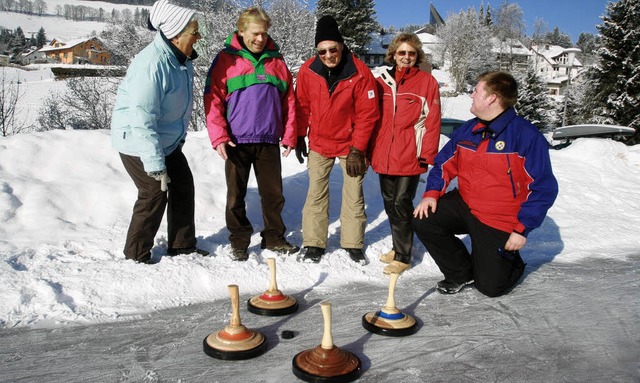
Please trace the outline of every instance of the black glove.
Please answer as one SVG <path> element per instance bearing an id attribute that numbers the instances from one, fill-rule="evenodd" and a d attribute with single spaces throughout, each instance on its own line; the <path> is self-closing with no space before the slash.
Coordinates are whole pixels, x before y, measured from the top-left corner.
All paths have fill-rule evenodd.
<path id="1" fill-rule="evenodd" d="M 298 137 L 295 149 L 296 156 L 299 162 L 303 165 L 304 161 L 303 157 L 308 157 L 308 153 L 306 144 L 305 139 L 305 137 L 301 136 L 299 137 Z"/>
<path id="2" fill-rule="evenodd" d="M 363 152 L 358 149 L 354 147 L 350 147 L 350 151 L 346 159 L 346 165 L 347 173 L 350 177 L 354 177 L 361 176 L 365 174 L 368 166 L 365 159 Z"/>
<path id="3" fill-rule="evenodd" d="M 418 158 L 419 166 L 424 169 L 427 170 L 429 165 L 426 161 L 426 159 L 422 158 Z"/>

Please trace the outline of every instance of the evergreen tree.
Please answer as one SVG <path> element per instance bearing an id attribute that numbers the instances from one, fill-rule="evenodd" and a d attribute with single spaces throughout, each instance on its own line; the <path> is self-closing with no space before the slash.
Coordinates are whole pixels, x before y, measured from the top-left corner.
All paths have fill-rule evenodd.
<path id="1" fill-rule="evenodd" d="M 581 33 L 576 43 L 576 47 L 582 50 L 576 55 L 580 61 L 585 67 L 594 64 L 597 60 L 597 52 L 601 44 L 600 37 L 590 33 Z"/>
<path id="2" fill-rule="evenodd" d="M 545 85 L 541 80 L 533 69 L 529 69 L 523 78 L 519 79 L 518 100 L 515 107 L 519 115 L 527 119 L 542 131 L 546 130 L 551 127 L 554 106 L 549 98 L 547 89 Z"/>
<path id="3" fill-rule="evenodd" d="M 553 31 L 548 33 L 546 36 L 546 42 L 550 44 L 560 46 L 564 48 L 569 48 L 573 46 L 573 44 L 570 36 L 562 31 L 556 26 Z"/>
<path id="4" fill-rule="evenodd" d="M 586 87 L 585 83 L 581 82 L 574 82 L 566 90 L 564 94 L 564 102 L 559 105 L 558 116 L 564 121 L 562 125 L 572 125 L 581 124 L 588 120 L 585 117 L 584 99 L 585 95 L 584 95 Z"/>
<path id="5" fill-rule="evenodd" d="M 21 27 L 17 27 L 14 32 L 13 36 L 10 43 L 9 49 L 10 49 L 12 53 L 17 54 L 23 51 L 25 47 L 25 40 L 26 42 L 25 36 Z"/>
<path id="6" fill-rule="evenodd" d="M 599 51 L 600 63 L 590 72 L 591 86 L 588 90 L 589 94 L 586 98 L 594 103 L 591 107 L 594 119 L 600 114 L 605 117 L 605 121 L 634 128 L 637 132 L 629 142 L 635 144 L 640 142 L 640 20 L 637 16 L 640 12 L 640 0 L 622 0 L 608 3 L 606 9 L 607 14 L 603 18 L 603 24 L 597 26 L 602 40 L 602 47 Z"/>
<path id="7" fill-rule="evenodd" d="M 380 26 L 375 17 L 374 0 L 318 0 L 316 7 L 316 17 L 319 18 L 325 15 L 331 15 L 336 19 L 341 33 L 347 46 L 356 54 L 361 54 L 365 52 L 365 48 L 371 39 L 370 34 L 380 29 Z"/>
<path id="8" fill-rule="evenodd" d="M 493 25 L 492 16 L 490 5 L 491 4 L 487 4 L 487 8 L 485 14 L 485 16 L 484 25 L 489 26 Z"/>
<path id="9" fill-rule="evenodd" d="M 36 36 L 36 47 L 39 48 L 43 47 L 46 43 L 46 36 L 45 31 L 43 27 L 41 27 L 38 32 Z"/>

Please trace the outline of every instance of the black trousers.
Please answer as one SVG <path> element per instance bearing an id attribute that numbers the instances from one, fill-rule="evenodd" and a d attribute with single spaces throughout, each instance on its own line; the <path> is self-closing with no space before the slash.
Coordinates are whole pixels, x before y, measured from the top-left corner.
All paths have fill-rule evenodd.
<path id="1" fill-rule="evenodd" d="M 410 259 L 412 247 L 413 235 L 412 222 L 414 206 L 413 202 L 419 182 L 420 175 L 410 176 L 398 176 L 379 174 L 379 180 L 385 211 L 389 220 L 392 235 L 393 249 L 398 257 L 402 256 L 403 261 Z"/>
<path id="2" fill-rule="evenodd" d="M 284 240 L 285 226 L 281 216 L 285 201 L 283 194 L 281 167 L 281 155 L 279 146 L 274 144 L 239 144 L 235 147 L 227 146 L 228 159 L 225 163 L 225 169 L 227 188 L 226 223 L 230 234 L 229 239 L 233 249 L 245 249 L 249 246 L 253 228 L 247 217 L 245 200 L 251 167 L 253 166 L 261 202 L 263 220 L 264 226 L 261 235 L 267 246 L 281 245 Z"/>
<path id="3" fill-rule="evenodd" d="M 141 261 L 149 259 L 156 235 L 167 207 L 167 226 L 168 234 L 167 243 L 169 248 L 191 248 L 196 246 L 194 215 L 194 180 L 186 158 L 179 147 L 165 158 L 165 164 L 170 180 L 167 192 L 161 191 L 161 183 L 153 178 L 148 176 L 139 157 L 130 156 L 120 153 L 121 159 L 127 172 L 131 177 L 138 191 L 138 197 L 134 205 L 133 212 L 127 235 L 124 252 L 126 258 Z"/>
<path id="4" fill-rule="evenodd" d="M 426 218 L 413 220 L 413 225 L 417 236 L 424 245 L 446 279 L 461 282 L 473 280 L 477 290 L 487 296 L 494 297 L 502 295 L 509 291 L 517 282 L 523 273 L 525 265 L 518 251 L 506 251 L 502 248 L 509 238 L 510 233 L 495 229 L 482 223 L 474 216 L 456 188 L 439 199 L 436 212 L 431 214 Z M 471 255 L 462 241 L 455 234 L 469 234 L 472 245 Z"/>

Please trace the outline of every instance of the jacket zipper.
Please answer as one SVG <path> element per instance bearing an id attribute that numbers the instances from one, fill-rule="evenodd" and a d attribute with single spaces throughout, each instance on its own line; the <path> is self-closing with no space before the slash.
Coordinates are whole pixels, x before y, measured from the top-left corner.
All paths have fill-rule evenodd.
<path id="1" fill-rule="evenodd" d="M 506 155 L 508 166 L 507 173 L 509 176 L 511 184 L 512 191 L 514 199 L 516 198 L 516 194 L 515 185 L 512 172 L 511 167 L 510 161 L 509 154 Z"/>

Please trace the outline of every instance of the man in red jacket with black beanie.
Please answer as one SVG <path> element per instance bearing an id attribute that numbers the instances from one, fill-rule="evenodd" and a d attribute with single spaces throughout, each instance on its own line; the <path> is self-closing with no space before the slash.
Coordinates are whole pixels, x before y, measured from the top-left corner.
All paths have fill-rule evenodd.
<path id="1" fill-rule="evenodd" d="M 364 210 L 363 179 L 368 166 L 365 155 L 373 129 L 379 116 L 376 82 L 369 68 L 352 54 L 345 45 L 334 17 L 324 16 L 317 21 L 315 40 L 317 54 L 302 65 L 297 78 L 297 116 L 298 138 L 296 153 L 298 160 L 303 163 L 303 156 L 308 156 L 309 188 L 302 214 L 303 245 L 305 249 L 304 261 L 319 262 L 327 247 L 329 216 L 329 176 L 337 157 L 343 170 L 342 201 L 340 216 L 341 247 L 346 250 L 352 260 L 361 264 L 368 263 L 362 251 L 367 217 Z M 305 141 L 305 136 L 309 138 L 309 153 Z"/>
<path id="2" fill-rule="evenodd" d="M 487 72 L 479 76 L 477 85 L 472 95 L 471 111 L 476 117 L 457 129 L 450 140 L 436 156 L 434 166 L 429 174 L 423 199 L 414 210 L 413 226 L 417 235 L 446 278 L 438 283 L 436 289 L 443 294 L 455 294 L 472 282 L 482 294 L 492 297 L 503 295 L 515 285 L 523 273 L 525 265 L 519 253 L 526 243 L 528 233 L 541 225 L 558 192 L 558 185 L 552 171 L 548 143 L 537 127 L 516 114 L 514 107 L 518 98 L 517 82 L 510 74 L 503 72 Z M 457 234 L 469 234 L 471 241 L 471 255 Z M 459 187 L 447 193 L 447 187 L 455 177 Z"/>

